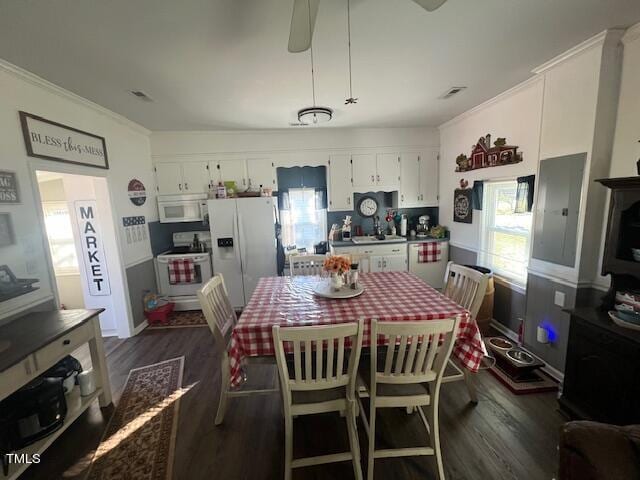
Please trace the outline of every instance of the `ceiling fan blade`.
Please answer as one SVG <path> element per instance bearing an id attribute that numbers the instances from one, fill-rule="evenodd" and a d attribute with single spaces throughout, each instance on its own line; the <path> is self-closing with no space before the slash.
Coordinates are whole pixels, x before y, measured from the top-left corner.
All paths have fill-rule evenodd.
<path id="1" fill-rule="evenodd" d="M 426 10 L 430 12 L 435 10 L 442 6 L 446 1 L 447 0 L 412 0 Z"/>
<path id="2" fill-rule="evenodd" d="M 293 53 L 297 53 L 305 51 L 311 46 L 312 37 L 318 9 L 319 0 L 294 0 L 288 48 L 289 52 Z"/>

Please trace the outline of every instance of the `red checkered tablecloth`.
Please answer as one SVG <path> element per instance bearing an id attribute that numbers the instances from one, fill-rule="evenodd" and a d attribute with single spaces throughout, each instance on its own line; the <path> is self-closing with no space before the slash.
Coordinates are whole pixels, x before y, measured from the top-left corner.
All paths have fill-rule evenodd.
<path id="1" fill-rule="evenodd" d="M 361 318 L 365 318 L 365 330 L 363 336 L 363 347 L 370 346 L 370 320 L 401 321 L 431 320 L 449 318 L 460 315 L 461 319 L 453 354 L 463 366 L 474 372 L 478 370 L 485 352 L 479 330 L 475 322 L 470 320 L 468 311 L 446 297 L 413 274 L 406 272 L 360 273 L 360 281 L 365 289 L 363 295 L 350 299 L 327 299 L 316 296 L 312 289 L 322 279 L 313 276 L 269 277 L 260 279 L 256 289 L 233 331 L 229 350 L 232 387 L 242 383 L 242 361 L 245 357 L 274 355 L 272 329 L 273 325 L 294 326 L 321 325 L 354 322 Z"/>

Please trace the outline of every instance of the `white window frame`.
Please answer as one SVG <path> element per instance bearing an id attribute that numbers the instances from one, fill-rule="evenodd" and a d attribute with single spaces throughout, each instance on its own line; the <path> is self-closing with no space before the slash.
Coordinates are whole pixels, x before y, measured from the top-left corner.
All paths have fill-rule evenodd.
<path id="1" fill-rule="evenodd" d="M 327 208 L 316 210 L 321 213 L 319 214 L 320 218 L 322 236 L 314 242 L 316 243 L 327 240 Z M 315 199 L 316 188 L 301 187 L 299 188 L 295 188 L 289 189 L 289 195 L 291 198 L 291 191 L 312 191 Z M 284 212 L 281 212 L 281 220 L 282 226 L 283 236 L 282 240 L 285 247 L 290 246 L 285 242 L 284 233 L 286 228 L 284 224 L 284 220 L 283 216 Z M 310 246 L 296 245 L 297 248 L 306 247 Z M 313 253 L 313 251 L 306 250 L 310 253 Z M 290 199 L 290 208 L 292 203 Z M 313 246 L 311 244 L 311 249 Z"/>
<path id="2" fill-rule="evenodd" d="M 532 234 L 532 213 L 528 213 L 531 215 L 528 235 L 520 235 L 521 236 L 526 238 L 526 244 L 525 249 L 526 259 L 522 269 L 522 275 L 518 276 L 514 275 L 513 272 L 503 270 L 495 266 L 491 259 L 495 255 L 492 251 L 492 246 L 488 244 L 491 238 L 490 232 L 501 232 L 513 235 L 519 235 L 516 231 L 493 226 L 495 216 L 492 207 L 490 207 L 494 200 L 494 188 L 501 185 L 515 185 L 517 190 L 516 178 L 512 180 L 484 181 L 483 204 L 480 226 L 480 248 L 478 254 L 478 263 L 492 270 L 496 278 L 499 282 L 511 287 L 518 291 L 525 292 L 527 281 L 527 270 L 530 257 L 530 253 Z"/>

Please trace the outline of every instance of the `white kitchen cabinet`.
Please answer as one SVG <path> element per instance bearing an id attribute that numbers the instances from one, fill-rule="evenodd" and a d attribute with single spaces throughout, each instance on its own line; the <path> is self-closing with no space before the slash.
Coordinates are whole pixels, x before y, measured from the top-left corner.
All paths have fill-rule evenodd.
<path id="1" fill-rule="evenodd" d="M 419 204 L 420 194 L 420 155 L 416 153 L 404 153 L 400 155 L 400 186 L 398 206 L 402 208 L 414 207 Z"/>
<path id="2" fill-rule="evenodd" d="M 367 254 L 371 256 L 371 272 L 378 272 L 408 271 L 407 243 L 392 243 L 392 244 L 368 245 L 336 247 L 331 247 L 331 253 L 338 255 L 363 254 Z"/>
<path id="3" fill-rule="evenodd" d="M 246 163 L 244 159 L 237 158 L 235 159 L 223 159 L 210 162 L 211 178 L 215 183 L 229 181 L 235 181 L 237 189 L 241 192 L 247 188 L 247 182 Z"/>
<path id="4" fill-rule="evenodd" d="M 158 163 L 155 167 L 158 193 L 164 195 L 173 194 L 196 193 L 203 193 L 207 191 L 209 180 L 209 172 L 207 166 L 207 162 L 169 162 L 167 163 Z"/>
<path id="5" fill-rule="evenodd" d="M 391 187 L 398 187 L 400 182 L 400 156 L 396 154 L 378 154 L 376 157 L 376 167 L 377 171 L 376 176 L 376 183 L 378 186 Z"/>
<path id="6" fill-rule="evenodd" d="M 353 190 L 351 170 L 351 156 L 344 154 L 330 156 L 329 163 L 327 188 L 328 186 L 328 211 L 338 211 L 353 210 Z"/>
<path id="7" fill-rule="evenodd" d="M 160 163 L 155 166 L 157 190 L 161 194 L 174 194 L 183 193 L 182 176 L 182 163 Z"/>
<path id="8" fill-rule="evenodd" d="M 250 158 L 246 160 L 248 183 L 253 189 L 257 189 L 261 186 L 264 188 L 271 188 L 277 191 L 276 178 L 276 171 L 274 163 L 271 158 Z"/>
<path id="9" fill-rule="evenodd" d="M 183 191 L 186 193 L 206 193 L 209 187 L 210 181 L 208 166 L 208 162 L 186 162 L 182 164 L 182 175 Z"/>
<path id="10" fill-rule="evenodd" d="M 407 264 L 407 260 L 406 247 L 404 247 L 404 254 L 385 256 L 383 259 L 383 265 L 384 271 L 407 271 L 408 267 Z"/>
<path id="11" fill-rule="evenodd" d="M 369 191 L 373 187 L 377 185 L 376 178 L 377 172 L 375 155 L 371 154 L 355 154 L 351 156 L 353 178 L 353 188 Z"/>
<path id="12" fill-rule="evenodd" d="M 425 153 L 419 156 L 419 201 L 418 199 L 419 206 L 437 206 L 439 202 L 438 183 L 439 151 L 435 150 L 425 152 Z"/>

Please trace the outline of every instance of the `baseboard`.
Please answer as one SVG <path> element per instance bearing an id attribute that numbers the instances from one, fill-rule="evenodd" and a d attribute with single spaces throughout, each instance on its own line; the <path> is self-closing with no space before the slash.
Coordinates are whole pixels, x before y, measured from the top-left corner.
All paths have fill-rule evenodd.
<path id="1" fill-rule="evenodd" d="M 144 321 L 134 328 L 132 337 L 138 334 L 148 326 L 148 322 L 146 318 Z"/>
<path id="2" fill-rule="evenodd" d="M 562 383 L 564 379 L 564 374 L 558 370 L 551 366 L 543 359 L 539 357 L 532 352 L 528 350 L 526 351 L 546 365 L 541 369 L 547 374 L 559 382 Z M 491 326 L 509 339 L 515 342 L 518 342 L 518 334 L 500 323 L 494 319 L 491 320 Z"/>

